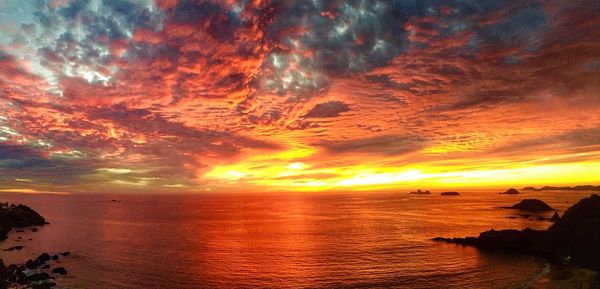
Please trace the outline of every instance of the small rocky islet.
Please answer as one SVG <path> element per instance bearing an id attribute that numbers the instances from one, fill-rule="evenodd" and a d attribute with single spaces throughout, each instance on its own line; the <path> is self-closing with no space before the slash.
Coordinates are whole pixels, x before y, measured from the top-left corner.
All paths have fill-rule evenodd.
<path id="1" fill-rule="evenodd" d="M 0 289 L 11 288 L 15 286 L 37 289 L 49 288 L 56 287 L 55 276 L 66 275 L 68 271 L 62 267 L 55 267 L 49 273 L 52 263 L 58 262 L 59 258 L 68 256 L 70 252 L 61 252 L 63 253 L 51 255 L 47 253 L 42 254 L 36 258 L 28 260 L 25 264 L 14 264 L 6 265 L 0 257 Z M 35 226 L 43 226 L 49 224 L 42 216 L 32 209 L 22 204 L 16 205 L 12 204 L 2 203 L 0 206 L 0 242 L 8 238 L 8 234 L 13 229 L 18 232 L 28 227 Z M 9 252 L 23 249 L 24 246 L 19 245 L 2 250 Z M 30 228 L 32 232 L 37 231 L 37 228 Z"/>
<path id="2" fill-rule="evenodd" d="M 447 192 L 443 192 L 439 195 L 444 196 L 459 196 L 460 194 L 459 192 L 453 191 L 449 191 Z"/>
<path id="3" fill-rule="evenodd" d="M 594 194 L 581 200 L 571 207 L 546 230 L 533 230 L 529 228 L 522 230 L 492 230 L 480 233 L 478 237 L 454 238 L 437 237 L 432 240 L 477 247 L 481 249 L 521 253 L 543 257 L 558 266 L 570 266 L 578 268 L 584 268 L 600 272 L 600 196 Z"/>
<path id="4" fill-rule="evenodd" d="M 538 199 L 525 199 L 523 200 L 517 204 L 514 205 L 510 208 L 517 209 L 522 211 L 535 212 L 540 212 L 555 211 L 554 209 L 544 202 Z"/>
<path id="5" fill-rule="evenodd" d="M 429 195 L 432 193 L 429 190 L 423 191 L 419 189 L 416 191 L 409 192 L 409 194 L 418 195 Z"/>
<path id="6" fill-rule="evenodd" d="M 502 192 L 499 194 L 506 195 L 516 195 L 521 193 L 516 189 L 512 188 L 509 189 L 504 192 Z"/>

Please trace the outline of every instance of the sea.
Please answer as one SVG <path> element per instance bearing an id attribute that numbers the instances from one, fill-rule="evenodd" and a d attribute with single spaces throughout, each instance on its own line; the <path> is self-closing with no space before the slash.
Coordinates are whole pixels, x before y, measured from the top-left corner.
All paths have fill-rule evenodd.
<path id="1" fill-rule="evenodd" d="M 542 276 L 548 267 L 545 261 L 534 257 L 496 252 L 481 251 L 475 248 L 431 241 L 436 236 L 453 237 L 476 236 L 480 232 L 492 229 L 546 229 L 552 222 L 519 216 L 522 212 L 506 208 L 526 198 L 539 198 L 561 212 L 591 193 L 572 191 L 524 191 L 519 195 L 499 195 L 497 191 L 462 191 L 460 196 L 441 196 L 439 191 L 428 195 L 412 195 L 402 191 L 381 193 L 319 193 L 245 194 L 241 193 L 169 195 L 152 194 L 120 195 L 60 195 L 0 194 L 0 201 L 27 204 L 51 222 L 37 231 L 11 232 L 8 240 L 0 243 L 0 250 L 17 245 L 25 246 L 21 251 L 0 251 L 1 258 L 7 263 L 22 263 L 45 252 L 52 254 L 69 251 L 71 255 L 52 266 L 64 266 L 69 274 L 56 280 L 61 288 L 338 288 L 526 288 Z"/>

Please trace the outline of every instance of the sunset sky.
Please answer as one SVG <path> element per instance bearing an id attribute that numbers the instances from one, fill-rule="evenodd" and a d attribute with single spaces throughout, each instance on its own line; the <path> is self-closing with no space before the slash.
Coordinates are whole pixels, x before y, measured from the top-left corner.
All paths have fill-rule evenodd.
<path id="1" fill-rule="evenodd" d="M 540 185 L 600 184 L 600 1 L 594 0 L 467 0 L 313 1 L 225 0 L 220 1 L 28 0 L 0 0 L 0 191 L 85 193 L 96 192 L 228 192 L 321 191 L 501 188 Z"/>

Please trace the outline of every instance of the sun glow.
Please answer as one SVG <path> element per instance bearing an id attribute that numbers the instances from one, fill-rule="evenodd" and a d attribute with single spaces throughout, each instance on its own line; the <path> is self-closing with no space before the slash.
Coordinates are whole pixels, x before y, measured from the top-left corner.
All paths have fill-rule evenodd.
<path id="1" fill-rule="evenodd" d="M 597 182 L 596 172 L 600 171 L 600 162 L 573 163 L 542 165 L 513 164 L 509 163 L 501 164 L 490 160 L 488 165 L 479 165 L 477 169 L 462 165 L 434 165 L 428 164 L 404 166 L 382 166 L 374 164 L 314 168 L 304 162 L 295 161 L 290 163 L 288 159 L 263 156 L 253 158 L 236 164 L 216 167 L 203 176 L 227 183 L 245 184 L 263 190 L 318 191 L 341 190 L 372 190 L 405 189 L 424 187 L 429 189 L 514 186 L 560 184 L 574 184 L 582 182 Z"/>

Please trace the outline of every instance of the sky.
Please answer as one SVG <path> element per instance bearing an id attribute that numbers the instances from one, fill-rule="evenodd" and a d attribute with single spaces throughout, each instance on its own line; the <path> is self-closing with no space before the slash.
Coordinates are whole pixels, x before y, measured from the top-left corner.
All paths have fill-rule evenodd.
<path id="1" fill-rule="evenodd" d="M 0 0 L 0 192 L 111 193 L 265 192 L 374 191 L 387 190 L 495 188 L 548 185 L 600 184 L 600 2 L 596 0 L 352 0 L 348 1 L 192 0 Z"/>

